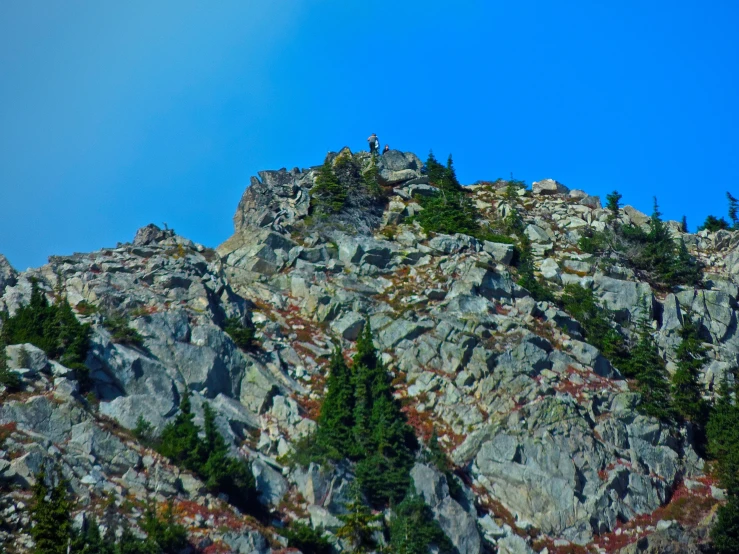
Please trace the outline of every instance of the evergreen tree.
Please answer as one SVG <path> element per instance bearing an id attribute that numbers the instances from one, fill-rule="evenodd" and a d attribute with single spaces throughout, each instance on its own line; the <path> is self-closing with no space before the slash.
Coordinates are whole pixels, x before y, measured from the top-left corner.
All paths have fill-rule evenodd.
<path id="1" fill-rule="evenodd" d="M 525 234 L 521 234 L 518 253 L 518 271 L 519 277 L 517 284 L 529 291 L 532 297 L 537 301 L 548 301 L 553 302 L 555 299 L 553 294 L 546 284 L 536 277 L 535 272 L 534 259 L 529 238 Z"/>
<path id="2" fill-rule="evenodd" d="M 414 494 L 410 494 L 394 509 L 395 515 L 390 524 L 390 546 L 394 554 L 427 554 L 433 546 L 437 547 L 438 551 L 442 553 L 450 553 L 456 551 L 433 517 L 431 511 L 422 498 Z"/>
<path id="3" fill-rule="evenodd" d="M 606 196 L 606 202 L 607 200 L 606 208 L 611 212 L 609 216 L 610 221 L 615 221 L 618 217 L 620 206 L 620 200 L 622 199 L 622 195 L 617 191 L 614 191 Z"/>
<path id="4" fill-rule="evenodd" d="M 578 284 L 570 284 L 565 286 L 560 300 L 564 309 L 582 325 L 586 340 L 598 348 L 612 363 L 620 367 L 622 362 L 628 357 L 624 338 L 615 326 L 613 313 L 606 307 L 599 304 L 592 289 L 587 289 Z"/>
<path id="5" fill-rule="evenodd" d="M 706 230 L 710 232 L 715 232 L 721 230 L 726 230 L 730 228 L 729 224 L 723 217 L 719 218 L 709 214 L 704 222 L 698 229 L 698 231 Z"/>
<path id="6" fill-rule="evenodd" d="M 204 456 L 204 450 L 198 435 L 200 430 L 194 422 L 194 416 L 191 411 L 190 391 L 184 386 L 178 414 L 173 422 L 168 424 L 161 433 L 159 451 L 163 455 L 169 458 L 175 463 L 193 471 L 198 472 L 201 468 Z"/>
<path id="7" fill-rule="evenodd" d="M 12 317 L 2 315 L 4 321 L 0 333 L 0 344 L 17 344 L 30 343 L 43 350 L 51 358 L 76 371 L 78 379 L 84 390 L 89 386 L 87 368 L 84 364 L 89 346 L 89 325 L 83 325 L 78 321 L 66 299 L 62 296 L 53 304 L 49 304 L 44 293 L 40 288 L 37 281 L 33 279 L 31 297 L 29 303 L 20 307 Z"/>
<path id="8" fill-rule="evenodd" d="M 46 475 L 43 471 L 36 476 L 36 482 L 32 488 L 31 518 L 33 523 L 30 533 L 35 543 L 34 554 L 66 554 L 67 548 L 71 539 L 71 522 L 70 517 L 71 505 L 67 493 L 67 481 L 60 478 L 55 486 L 49 487 L 46 483 Z"/>
<path id="9" fill-rule="evenodd" d="M 80 531 L 74 534 L 72 541 L 72 552 L 84 554 L 114 554 L 114 539 L 111 537 L 102 537 L 99 526 L 94 516 L 89 519 L 86 518 Z"/>
<path id="10" fill-rule="evenodd" d="M 461 233 L 483 239 L 486 233 L 481 227 L 478 221 L 479 217 L 478 211 L 459 183 L 453 165 L 453 161 L 450 154 L 446 167 L 440 164 L 431 152 L 426 162 L 425 167 L 430 183 L 438 188 L 439 192 L 431 196 L 424 196 L 418 199 L 424 209 L 415 217 L 426 231 L 449 234 Z"/>
<path id="11" fill-rule="evenodd" d="M 642 399 L 639 409 L 647 415 L 668 421 L 673 416 L 673 411 L 670 401 L 670 390 L 664 361 L 659 355 L 658 349 L 645 315 L 637 322 L 636 341 L 630 350 L 629 358 L 621 364 L 625 374 L 636 379 Z"/>
<path id="12" fill-rule="evenodd" d="M 123 529 L 120 539 L 115 543 L 114 554 L 162 554 L 162 551 L 154 541 L 139 539 L 131 530 L 127 525 Z"/>
<path id="13" fill-rule="evenodd" d="M 680 284 L 694 285 L 700 282 L 701 276 L 701 268 L 689 254 L 683 242 L 673 240 L 669 230 L 662 220 L 657 201 L 655 197 L 653 213 L 650 218 L 648 233 L 634 225 L 620 227 L 619 233 L 629 246 L 625 251 L 630 251 L 628 258 L 631 265 L 647 274 L 650 281 L 655 287 L 670 288 Z"/>
<path id="14" fill-rule="evenodd" d="M 729 386 L 728 381 L 725 377 L 721 384 L 718 398 L 712 410 L 706 429 L 709 454 L 718 461 L 718 473 L 722 486 L 739 495 L 739 409 L 733 397 L 733 388 Z"/>
<path id="15" fill-rule="evenodd" d="M 430 184 L 440 187 L 445 177 L 445 168 L 435 157 L 431 150 L 424 166 L 425 172 L 429 179 Z"/>
<path id="16" fill-rule="evenodd" d="M 681 229 L 683 233 L 687 233 L 689 232 L 687 218 L 684 214 L 681 221 Z"/>
<path id="17" fill-rule="evenodd" d="M 457 178 L 453 163 L 453 159 L 451 154 L 449 154 L 446 167 L 444 168 L 443 177 L 439 187 L 446 191 L 456 192 L 461 190 L 461 186 Z"/>
<path id="18" fill-rule="evenodd" d="M 357 479 L 365 493 L 373 504 L 378 505 L 391 501 L 398 502 L 403 498 L 410 482 L 409 471 L 413 463 L 414 453 L 418 446 L 412 429 L 407 423 L 393 394 L 390 379 L 374 348 L 370 326 L 368 321 L 357 343 L 357 349 L 352 367 L 355 387 L 354 432 L 356 447 L 354 454 L 359 460 L 357 467 Z"/>
<path id="19" fill-rule="evenodd" d="M 176 523 L 172 501 L 168 503 L 161 517 L 158 516 L 155 503 L 151 500 L 145 509 L 141 527 L 148 535 L 147 542 L 150 543 L 150 548 L 155 545 L 160 553 L 165 554 L 179 554 L 188 544 L 186 529 L 181 525 Z"/>
<path id="20" fill-rule="evenodd" d="M 739 207 L 739 201 L 728 192 L 726 194 L 729 206 L 728 213 L 730 221 L 731 220 L 733 229 L 737 229 L 739 225 L 739 219 L 737 214 Z"/>
<path id="21" fill-rule="evenodd" d="M 343 525 L 337 530 L 336 534 L 338 538 L 348 541 L 352 546 L 354 552 L 361 553 L 366 553 L 376 546 L 376 542 L 374 539 L 375 528 L 373 524 L 381 520 L 381 516 L 375 516 L 362 500 L 361 490 L 356 483 L 352 483 L 350 490 L 350 501 L 346 506 L 347 513 L 337 516 Z"/>
<path id="22" fill-rule="evenodd" d="M 711 531 L 711 537 L 717 553 L 724 554 L 739 552 L 739 408 L 736 404 L 733 388 L 729 386 L 728 379 L 724 378 L 721 383 L 718 398 L 712 410 L 706 429 L 709 454 L 717 460 L 717 468 L 721 487 L 727 489 L 727 503 L 720 507 L 717 513 L 717 520 Z"/>
<path id="23" fill-rule="evenodd" d="M 736 554 L 739 550 L 739 495 L 735 494 L 729 494 L 726 504 L 720 507 L 717 512 L 717 519 L 711 531 L 711 538 L 715 549 L 718 554 Z"/>
<path id="24" fill-rule="evenodd" d="M 316 178 L 314 187 L 312 188 L 313 206 L 317 212 L 327 215 L 338 213 L 343 209 L 347 199 L 347 190 L 342 186 L 334 172 L 331 162 L 327 157 Z"/>
<path id="25" fill-rule="evenodd" d="M 699 379 L 699 371 L 707 362 L 706 350 L 700 339 L 697 325 L 688 317 L 685 317 L 683 325 L 679 332 L 681 342 L 676 349 L 677 369 L 672 377 L 672 397 L 675 409 L 678 415 L 684 419 L 702 426 L 706 423 L 707 413 L 707 406 L 702 397 Z"/>
<path id="26" fill-rule="evenodd" d="M 351 372 L 346 363 L 339 347 L 337 345 L 329 365 L 329 374 L 326 385 L 326 395 L 323 402 L 318 422 L 317 441 L 331 459 L 339 459 L 349 456 L 354 449 L 353 427 L 354 423 L 354 396 Z"/>

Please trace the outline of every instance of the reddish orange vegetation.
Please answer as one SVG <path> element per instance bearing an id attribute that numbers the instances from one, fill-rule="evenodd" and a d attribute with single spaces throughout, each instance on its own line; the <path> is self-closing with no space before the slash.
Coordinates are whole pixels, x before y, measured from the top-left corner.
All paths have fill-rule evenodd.
<path id="1" fill-rule="evenodd" d="M 495 304 L 495 310 L 498 315 L 507 315 L 510 313 L 511 309 L 512 308 L 504 306 L 497 302 Z"/>
<path id="2" fill-rule="evenodd" d="M 434 422 L 432 421 L 428 412 L 418 412 L 415 406 L 410 404 L 403 407 L 401 411 L 405 414 L 409 424 L 413 427 L 417 434 L 424 442 L 428 442 L 434 429 Z"/>
<path id="3" fill-rule="evenodd" d="M 230 554 L 232 551 L 232 549 L 222 542 L 218 541 L 203 549 L 201 554 Z"/>
<path id="4" fill-rule="evenodd" d="M 17 422 L 10 422 L 6 424 L 0 425 L 0 444 L 1 444 L 10 437 L 11 434 L 17 430 Z"/>
<path id="5" fill-rule="evenodd" d="M 299 406 L 304 412 L 306 417 L 315 421 L 317 420 L 320 414 L 321 407 L 321 403 L 319 400 L 315 400 L 308 397 L 297 397 L 296 395 L 295 399 Z"/>

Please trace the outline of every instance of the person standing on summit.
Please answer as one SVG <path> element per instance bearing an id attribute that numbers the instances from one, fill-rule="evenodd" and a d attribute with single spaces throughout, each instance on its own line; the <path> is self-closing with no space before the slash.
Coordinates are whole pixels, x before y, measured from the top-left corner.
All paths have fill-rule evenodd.
<path id="1" fill-rule="evenodd" d="M 379 152 L 379 146 L 380 146 L 378 137 L 377 137 L 376 133 L 373 133 L 367 140 L 369 144 L 370 155 L 371 154 L 375 154 Z"/>

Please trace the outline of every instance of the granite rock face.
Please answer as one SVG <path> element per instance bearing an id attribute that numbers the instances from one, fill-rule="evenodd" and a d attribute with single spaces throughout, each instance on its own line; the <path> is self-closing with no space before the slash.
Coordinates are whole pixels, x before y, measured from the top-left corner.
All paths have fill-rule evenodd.
<path id="1" fill-rule="evenodd" d="M 0 256 L 0 310 L 11 314 L 28 301 L 34 279 L 51 300 L 62 291 L 80 320 L 91 325 L 88 365 L 95 399 L 84 397 L 73 373 L 32 345 L 7 345 L 8 367 L 22 375 L 22 392 L 0 391 L 0 426 L 9 435 L 0 453 L 0 480 L 15 491 L 16 504 L 42 467 L 58 463 L 85 511 L 105 494 L 121 506 L 127 497 L 168 499 L 203 510 L 186 516 L 193 538 L 236 552 L 266 552 L 282 543 L 274 529 L 241 524 L 232 530 L 234 508 L 209 493 L 205 484 L 138 443 L 130 432 L 143 417 L 156 435 L 176 416 L 183 390 L 190 390 L 195 421 L 201 424 L 206 401 L 215 410 L 217 426 L 235 455 L 249 458 L 263 505 L 281 518 L 323 526 L 341 550 L 350 546 L 336 538 L 355 477 L 352 462 L 294 467 L 286 463 L 298 440 L 314 432 L 330 355 L 337 345 L 350 354 L 363 327 L 368 323 L 408 419 L 425 441 L 433 427 L 453 469 L 440 471 L 421 453 L 411 473 L 412 486 L 460 554 L 538 552 L 566 545 L 596 546 L 611 533 L 624 533 L 633 544 L 622 552 L 671 552 L 678 531 L 628 525 L 649 518 L 690 481 L 692 494 L 709 494 L 690 430 L 643 415 L 638 408 L 641 399 L 606 356 L 590 343 L 582 325 L 553 302 L 537 302 L 518 282 L 514 245 L 466 236 L 427 233 L 411 218 L 422 209 L 418 197 L 436 193 L 416 155 L 392 150 L 375 160 L 383 195 L 362 210 L 359 191 L 336 220 L 317 221 L 310 202 L 318 167 L 260 172 L 243 194 L 234 217 L 234 235 L 214 251 L 152 224 L 137 231 L 133 242 L 91 253 L 51 257 L 47 265 L 18 273 Z M 708 398 L 736 364 L 739 352 L 737 331 L 739 232 L 677 234 L 707 269 L 703 287 L 656 294 L 628 268 L 606 263 L 576 248 L 586 229 L 603 230 L 610 216 L 597 199 L 546 178 L 510 197 L 505 182 L 475 185 L 466 189 L 484 219 L 495 220 L 517 210 L 531 245 L 534 267 L 556 294 L 573 282 L 590 289 L 616 316 L 619 327 L 628 337 L 635 321 L 646 317 L 671 369 L 681 323 L 689 316 L 698 323 L 711 361 L 699 373 Z M 357 184 L 372 163 L 368 154 L 343 150 L 327 158 Z M 120 343 L 105 321 L 120 315 L 142 338 L 140 343 Z M 224 329 L 235 320 L 255 330 L 254 347 L 241 349 Z M 618 218 L 642 226 L 646 215 L 624 208 Z M 12 521 L 14 537 L 26 542 L 27 528 L 20 515 Z M 10 505 L 0 499 L 0 514 Z"/>

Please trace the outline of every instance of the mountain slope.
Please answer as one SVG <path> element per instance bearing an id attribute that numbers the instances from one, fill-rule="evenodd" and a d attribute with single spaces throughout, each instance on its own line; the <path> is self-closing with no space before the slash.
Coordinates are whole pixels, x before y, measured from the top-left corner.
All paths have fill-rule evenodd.
<path id="1" fill-rule="evenodd" d="M 48 265 L 19 274 L 0 262 L 0 307 L 12 314 L 29 299 L 34 279 L 52 297 L 66 296 L 81 321 L 91 323 L 89 366 L 93 394 L 83 398 L 76 375 L 27 345 L 35 367 L 22 369 L 24 391 L 3 393 L 0 423 L 7 431 L 0 470 L 5 484 L 6 545 L 20 536 L 18 551 L 27 545 L 28 517 L 17 509 L 43 464 L 59 464 L 83 512 L 99 511 L 107 496 L 117 508 L 115 519 L 135 521 L 147 497 L 174 499 L 197 547 L 249 552 L 280 548 L 279 524 L 300 518 L 330 532 L 338 549 L 350 549 L 351 542 L 334 538 L 352 496 L 353 464 L 291 466 L 287 462 L 294 445 L 314 432 L 325 388 L 328 359 L 337 345 L 350 355 L 367 320 L 406 418 L 424 444 L 435 432 L 455 471 L 445 473 L 421 455 L 409 476 L 458 553 L 567 551 L 581 545 L 612 552 L 648 534 L 657 545 L 702 541 L 707 521 L 720 498 L 689 427 L 643 414 L 635 383 L 593 345 L 583 326 L 553 301 L 536 301 L 521 284 L 521 241 L 525 239 L 536 271 L 557 298 L 566 284 L 580 284 L 611 310 L 624 337 L 633 337 L 639 319 L 647 319 L 668 371 L 674 371 L 681 323 L 687 316 L 697 321 L 710 358 L 699 374 L 708 399 L 735 365 L 739 346 L 736 324 L 738 235 L 730 232 L 683 234 L 676 223 L 667 226 L 705 266 L 703 286 L 653 289 L 640 272 L 616 260 L 583 252 L 581 238 L 589 231 L 604 231 L 613 221 L 598 199 L 549 180 L 534 183 L 532 192 L 502 181 L 464 188 L 482 220 L 500 227 L 513 212 L 519 216 L 518 231 L 502 242 L 425 232 L 415 217 L 435 190 L 416 155 L 392 151 L 377 161 L 378 196 L 368 184 L 369 155 L 344 151 L 327 157 L 347 194 L 341 211 L 326 214 L 314 189 L 320 168 L 260 172 L 245 191 L 234 218 L 235 234 L 214 252 L 152 225 L 139 231 L 133 243 L 89 254 L 50 258 Z M 203 403 L 209 401 L 233 454 L 251 459 L 260 498 L 273 514 L 257 522 L 207 491 L 204 483 L 138 443 L 131 434 L 141 416 L 158 433 L 177 413 L 185 387 L 191 392 L 195 421 L 202 425 Z M 254 348 L 240 349 L 226 330 L 230 321 L 256 330 Z M 141 343 L 117 343 L 109 322 L 123 319 L 143 337 Z M 646 227 L 650 218 L 627 206 L 617 213 L 620 221 Z M 20 368 L 20 356 L 9 346 L 11 367 Z"/>

